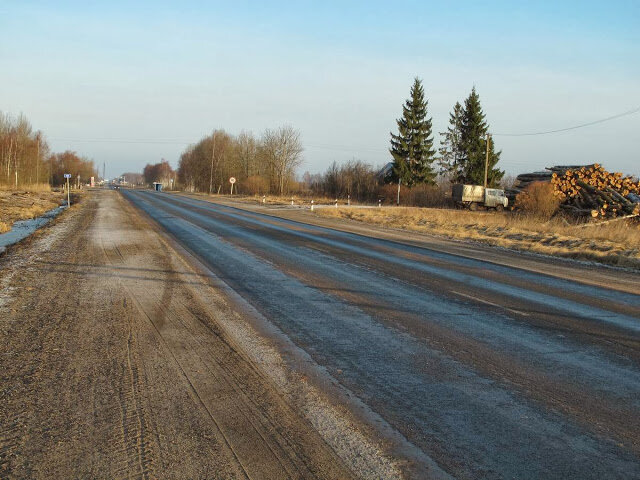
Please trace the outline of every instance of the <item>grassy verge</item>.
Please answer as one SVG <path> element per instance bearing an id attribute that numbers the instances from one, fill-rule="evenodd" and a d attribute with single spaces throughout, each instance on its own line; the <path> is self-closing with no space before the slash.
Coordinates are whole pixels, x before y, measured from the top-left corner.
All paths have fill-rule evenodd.
<path id="1" fill-rule="evenodd" d="M 316 214 L 323 217 L 345 218 L 387 227 L 403 229 L 437 235 L 460 240 L 471 240 L 502 247 L 583 260 L 587 260 L 625 267 L 640 268 L 640 224 L 636 222 L 627 222 L 623 221 L 585 228 L 579 225 L 573 225 L 559 219 L 544 222 L 534 217 L 509 213 L 472 212 L 460 210 L 417 208 L 383 208 L 361 209 L 342 207 L 337 209 L 319 209 Z"/>
<path id="2" fill-rule="evenodd" d="M 51 191 L 48 185 L 34 185 L 36 186 L 23 187 L 18 190 L 0 189 L 0 234 L 10 230 L 14 222 L 38 217 L 47 211 L 59 206 L 63 198 L 62 192 Z"/>

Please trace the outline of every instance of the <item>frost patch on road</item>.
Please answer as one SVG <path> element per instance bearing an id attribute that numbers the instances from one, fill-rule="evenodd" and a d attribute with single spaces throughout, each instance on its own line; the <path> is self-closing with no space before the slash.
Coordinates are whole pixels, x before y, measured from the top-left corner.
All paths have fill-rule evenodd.
<path id="1" fill-rule="evenodd" d="M 267 373 L 278 389 L 301 405 L 305 417 L 352 471 L 364 479 L 374 478 L 391 480 L 403 477 L 396 463 L 389 459 L 380 448 L 372 443 L 365 435 L 361 433 L 356 425 L 344 415 L 340 413 L 324 399 L 322 394 L 309 384 L 303 374 L 289 372 L 284 361 L 278 351 L 242 320 L 241 316 L 235 311 L 236 322 L 225 318 L 217 319 L 226 332 L 249 356 L 254 363 L 261 366 L 262 370 Z"/>
<path id="2" fill-rule="evenodd" d="M 278 390 L 283 393 L 293 404 L 298 406 L 305 419 L 311 423 L 315 429 L 352 471 L 361 478 L 366 479 L 374 478 L 383 480 L 404 478 L 399 463 L 390 458 L 380 445 L 370 439 L 362 430 L 362 426 L 353 420 L 346 407 L 341 408 L 329 402 L 325 394 L 309 381 L 304 372 L 309 372 L 316 377 L 322 377 L 321 382 L 330 383 L 333 388 L 340 388 L 337 383 L 327 372 L 293 344 L 273 345 L 267 338 L 274 336 L 280 337 L 277 341 L 287 338 L 278 328 L 262 319 L 269 332 L 258 332 L 238 311 L 233 311 L 233 316 L 221 315 L 216 318 L 217 323 L 232 340 L 270 379 Z M 192 287 L 198 290 L 199 298 L 208 299 L 213 304 L 226 303 L 217 292 L 219 284 L 212 287 L 199 285 Z M 433 478 L 449 478 L 449 476 L 428 459 L 422 458 Z M 293 366 L 283 359 L 280 350 L 295 357 Z M 222 286 L 223 294 L 228 292 L 228 287 Z M 252 316 L 259 316 L 258 312 L 251 311 Z M 211 277 L 216 284 L 218 279 Z M 371 417 L 377 416 L 369 411 Z M 377 423 L 384 422 L 379 418 Z M 363 404 L 358 408 L 366 408 Z"/>
<path id="3" fill-rule="evenodd" d="M 92 240 L 97 246 L 101 247 L 106 244 L 113 248 L 118 248 L 124 246 L 130 246 L 134 244 L 143 243 L 144 237 L 139 229 L 127 228 L 127 225 L 120 225 L 122 213 L 105 208 L 99 208 L 96 214 L 96 220 L 92 226 Z M 112 228 L 113 225 L 118 225 L 118 228 Z"/>

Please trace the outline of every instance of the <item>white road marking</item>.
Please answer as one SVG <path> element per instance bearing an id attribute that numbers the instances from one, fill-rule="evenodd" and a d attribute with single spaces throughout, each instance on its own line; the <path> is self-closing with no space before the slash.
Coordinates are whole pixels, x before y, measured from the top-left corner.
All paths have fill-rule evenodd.
<path id="1" fill-rule="evenodd" d="M 509 308 L 474 296 L 451 290 L 450 292 L 454 294 L 486 304 L 499 308 L 509 311 L 513 313 L 526 316 L 530 316 L 530 314 L 523 311 Z"/>

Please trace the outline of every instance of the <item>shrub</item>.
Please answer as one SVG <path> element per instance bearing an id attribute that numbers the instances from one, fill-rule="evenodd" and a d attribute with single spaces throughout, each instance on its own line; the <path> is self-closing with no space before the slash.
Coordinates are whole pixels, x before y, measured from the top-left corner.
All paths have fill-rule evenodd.
<path id="1" fill-rule="evenodd" d="M 442 207 L 447 205 L 446 186 L 436 185 L 419 185 L 409 189 L 405 186 L 401 186 L 400 193 L 400 202 L 401 206 L 427 207 Z M 380 187 L 378 192 L 381 198 L 383 198 L 385 204 L 395 204 L 397 200 L 397 184 L 388 184 Z"/>
<path id="2" fill-rule="evenodd" d="M 243 193 L 252 195 L 265 194 L 269 193 L 269 179 L 258 175 L 248 177 L 242 184 L 243 185 L 239 185 L 239 190 Z"/>
<path id="3" fill-rule="evenodd" d="M 549 182 L 534 182 L 528 186 L 522 192 L 517 195 L 514 205 L 516 209 L 520 209 L 526 213 L 544 220 L 550 219 L 557 211 L 559 207 L 560 201 L 553 193 L 554 189 L 553 185 Z"/>

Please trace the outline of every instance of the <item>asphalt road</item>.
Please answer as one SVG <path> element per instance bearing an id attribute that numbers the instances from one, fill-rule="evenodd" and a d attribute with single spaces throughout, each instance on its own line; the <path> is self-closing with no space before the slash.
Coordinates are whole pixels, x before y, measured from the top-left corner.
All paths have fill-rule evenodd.
<path id="1" fill-rule="evenodd" d="M 158 223 L 175 240 L 288 337 L 343 386 L 408 441 L 455 478 L 640 478 L 640 291 L 613 289 L 579 281 L 589 272 L 576 264 L 574 280 L 541 274 L 548 259 L 526 259 L 537 268 L 523 269 L 392 241 L 353 234 L 189 198 L 146 191 L 122 191 L 124 196 Z M 613 275 L 609 268 L 602 277 Z"/>

